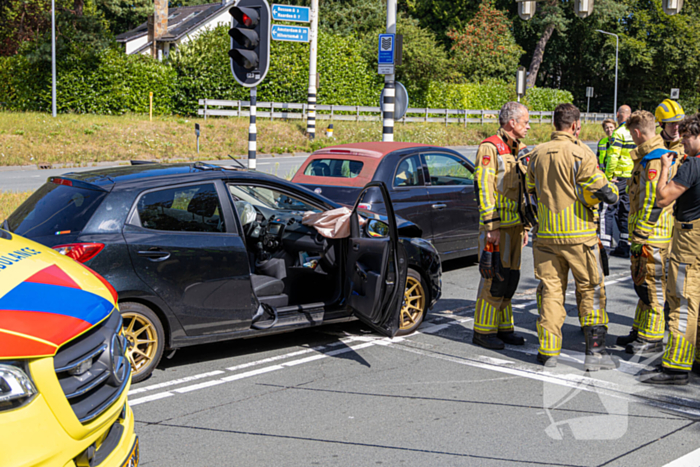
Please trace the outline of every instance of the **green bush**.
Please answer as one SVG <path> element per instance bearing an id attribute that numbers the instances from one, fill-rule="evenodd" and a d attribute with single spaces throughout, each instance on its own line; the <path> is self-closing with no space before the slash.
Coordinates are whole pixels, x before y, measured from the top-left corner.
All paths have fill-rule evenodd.
<path id="1" fill-rule="evenodd" d="M 506 102 L 516 100 L 515 84 L 494 80 L 487 80 L 480 84 L 474 83 L 455 84 L 451 83 L 431 82 L 427 94 L 427 105 L 431 108 L 466 109 L 481 110 L 498 110 Z M 573 96 L 569 91 L 546 88 L 533 88 L 528 90 L 523 102 L 532 111 L 552 111 L 560 103 L 573 102 Z"/>
<path id="2" fill-rule="evenodd" d="M 122 114 L 128 112 L 149 113 L 149 93 L 153 92 L 153 114 L 173 114 L 173 98 L 176 82 L 176 74 L 171 67 L 143 55 L 126 55 L 119 50 L 109 49 L 98 56 L 98 62 L 92 67 L 83 61 L 70 62 L 63 66 L 58 78 L 57 89 L 57 102 L 58 110 L 63 112 L 113 114 Z"/>
<path id="3" fill-rule="evenodd" d="M 149 109 L 149 92 L 154 92 L 154 114 L 171 114 L 173 110 L 172 98 L 176 81 L 174 70 L 168 66 L 144 56 L 126 55 L 119 50 L 105 49 L 92 60 L 66 59 L 60 62 L 57 71 L 57 111 L 64 112 L 110 114 L 122 114 L 128 112 L 147 113 Z M 20 55 L 0 59 L 0 100 L 8 110 L 33 111 L 51 111 L 51 82 L 50 71 L 31 63 Z"/>
<path id="4" fill-rule="evenodd" d="M 230 47 L 230 40 L 225 25 L 205 32 L 195 40 L 184 45 L 171 56 L 170 63 L 177 74 L 177 87 L 174 99 L 176 111 L 182 114 L 195 114 L 198 107 L 198 100 L 206 98 L 213 99 L 248 100 L 250 90 L 239 85 L 232 76 L 227 53 Z M 359 105 L 377 105 L 381 89 L 379 76 L 370 69 L 362 57 L 357 42 L 350 38 L 320 33 L 318 48 L 318 69 L 320 73 L 320 87 L 317 93 L 318 104 Z M 271 62 L 269 71 L 265 79 L 258 87 L 258 101 L 265 101 L 302 103 L 307 101 L 309 56 L 309 48 L 307 44 L 273 41 L 271 45 Z"/>
<path id="5" fill-rule="evenodd" d="M 573 103 L 573 96 L 571 92 L 563 90 L 548 88 L 538 88 L 536 87 L 528 90 L 524 102 L 531 111 L 553 111 L 556 106 L 561 103 Z"/>

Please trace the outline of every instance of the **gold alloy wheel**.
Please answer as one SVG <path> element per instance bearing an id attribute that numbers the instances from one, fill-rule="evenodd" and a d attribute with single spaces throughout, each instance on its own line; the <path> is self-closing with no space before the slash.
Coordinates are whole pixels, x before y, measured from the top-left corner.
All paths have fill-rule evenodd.
<path id="1" fill-rule="evenodd" d="M 409 329 L 416 325 L 420 320 L 425 308 L 425 292 L 421 283 L 420 279 L 408 275 L 404 296 L 404 302 L 401 310 L 400 329 L 405 330 Z"/>
<path id="2" fill-rule="evenodd" d="M 123 321 L 123 330 L 129 345 L 128 353 L 134 373 L 138 374 L 140 370 L 148 366 L 155 356 L 157 349 L 157 334 L 154 324 L 146 317 L 139 313 L 135 313 L 126 311 L 122 313 Z"/>

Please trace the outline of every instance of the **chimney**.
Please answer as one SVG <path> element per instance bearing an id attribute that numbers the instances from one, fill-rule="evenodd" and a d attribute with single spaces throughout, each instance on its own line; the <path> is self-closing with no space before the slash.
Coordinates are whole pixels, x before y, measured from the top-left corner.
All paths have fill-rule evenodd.
<path id="1" fill-rule="evenodd" d="M 156 40 L 167 34 L 168 26 L 168 0 L 154 0 L 154 36 Z"/>

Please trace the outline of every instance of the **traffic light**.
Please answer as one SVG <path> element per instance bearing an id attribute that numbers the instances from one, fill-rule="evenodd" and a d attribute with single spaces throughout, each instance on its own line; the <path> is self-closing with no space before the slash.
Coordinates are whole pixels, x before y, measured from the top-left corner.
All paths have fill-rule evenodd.
<path id="1" fill-rule="evenodd" d="M 271 14 L 269 6 L 266 0 L 240 0 L 237 4 L 229 9 L 229 13 L 232 17 L 232 28 L 228 31 L 231 38 L 231 47 L 229 53 L 231 68 L 234 77 L 242 86 L 251 87 L 258 85 L 264 78 L 269 68 L 270 52 L 270 34 Z"/>

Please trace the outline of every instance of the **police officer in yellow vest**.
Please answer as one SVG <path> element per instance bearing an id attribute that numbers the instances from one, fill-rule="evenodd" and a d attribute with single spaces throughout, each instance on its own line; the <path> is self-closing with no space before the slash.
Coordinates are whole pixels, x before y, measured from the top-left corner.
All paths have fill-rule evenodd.
<path id="1" fill-rule="evenodd" d="M 491 349 L 504 349 L 504 344 L 523 345 L 525 340 L 515 333 L 511 302 L 519 281 L 522 245 L 528 242 L 528 233 L 524 228 L 520 213 L 524 189 L 521 185 L 517 160 L 519 152 L 526 147 L 519 141 L 525 137 L 529 128 L 529 113 L 526 107 L 516 102 L 508 102 L 501 109 L 499 115 L 500 128 L 496 134 L 482 142 L 476 156 L 476 179 L 480 216 L 479 259 L 484 260 L 484 250 L 499 263 L 499 270 L 489 275 L 483 273 L 479 286 L 475 315 L 473 343 Z"/>
<path id="2" fill-rule="evenodd" d="M 629 198 L 625 190 L 628 180 L 631 176 L 633 165 L 630 154 L 635 145 L 625 124 L 631 113 L 630 106 L 624 105 L 618 109 L 617 115 L 618 127 L 613 133 L 610 140 L 611 144 L 607 154 L 607 162 L 605 170 L 606 177 L 617 185 L 620 196 L 618 204 L 607 207 L 603 225 L 605 230 L 600 233 L 612 238 L 613 230 L 613 218 L 616 223 L 620 233 L 620 241 L 611 255 L 620 257 L 629 258 L 630 253 L 628 225 L 629 203 Z"/>
<path id="3" fill-rule="evenodd" d="M 675 202 L 674 212 L 675 220 L 669 260 L 668 283 L 666 294 L 668 309 L 668 325 L 669 339 L 663 355 L 661 366 L 650 371 L 642 372 L 641 378 L 642 382 L 652 384 L 687 384 L 689 380 L 689 373 L 692 369 L 697 343 L 698 310 L 700 306 L 700 157 L 700 115 L 696 114 L 681 121 L 679 129 L 687 157 L 671 181 L 667 182 L 674 163 L 674 154 L 668 152 L 661 157 L 662 166 L 657 187 L 657 206 L 664 208 Z"/>
<path id="4" fill-rule="evenodd" d="M 606 136 L 599 140 L 597 147 L 597 155 L 599 166 L 601 170 L 605 170 L 605 166 L 607 162 L 607 153 L 611 143 L 610 139 L 615 129 L 615 121 L 611 119 L 605 119 L 602 123 L 602 127 L 604 132 Z"/>
<path id="5" fill-rule="evenodd" d="M 634 163 L 633 174 L 628 187 L 630 202 L 629 226 L 631 243 L 631 269 L 635 290 L 639 298 L 635 312 L 633 327 L 629 336 L 618 338 L 618 345 L 626 345 L 626 352 L 633 354 L 655 353 L 663 350 L 664 324 L 664 313 L 667 257 L 673 229 L 672 207 L 660 208 L 656 202 L 656 189 L 661 169 L 661 156 L 669 152 L 661 135 L 656 135 L 656 127 L 654 115 L 644 110 L 634 112 L 627 121 L 627 126 L 637 147 L 630 155 Z M 669 179 L 675 175 L 677 164 L 670 168 Z"/>
<path id="6" fill-rule="evenodd" d="M 600 169 L 604 171 L 608 160 L 608 152 L 611 142 L 610 140 L 616 127 L 615 121 L 611 119 L 605 119 L 602 124 L 603 129 L 606 136 L 598 142 L 597 152 L 597 156 Z M 599 212 L 599 224 L 600 222 L 599 236 L 602 244 L 606 249 L 610 249 L 612 246 L 612 234 L 607 233 L 605 220 L 606 218 L 605 214 L 608 208 L 607 204 L 601 202 L 598 208 Z"/>
<path id="7" fill-rule="evenodd" d="M 537 201 L 538 223 L 533 242 L 535 275 L 540 281 L 537 293 L 539 316 L 537 327 L 539 342 L 538 361 L 549 367 L 555 366 L 562 347 L 562 326 L 566 317 L 564 301 L 569 271 L 574 275 L 580 324 L 583 328 L 586 344 L 585 368 L 591 371 L 614 368 L 615 364 L 605 349 L 608 319 L 606 312 L 606 299 L 593 208 L 601 201 L 614 205 L 618 198 L 616 186 L 608 181 L 598 167 L 595 154 L 585 145 L 578 145 L 574 136 L 580 120 L 580 111 L 573 104 L 561 104 L 555 109 L 553 118 L 556 131 L 552 133 L 552 141 L 538 145 L 530 155 L 527 174 L 527 191 L 536 195 Z"/>

